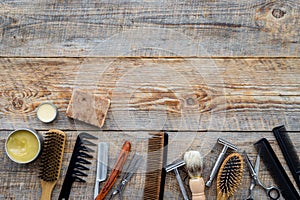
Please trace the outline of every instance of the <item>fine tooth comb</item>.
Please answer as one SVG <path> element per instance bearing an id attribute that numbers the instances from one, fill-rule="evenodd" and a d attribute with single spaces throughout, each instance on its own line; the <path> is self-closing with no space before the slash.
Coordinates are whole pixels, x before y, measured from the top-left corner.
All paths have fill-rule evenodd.
<path id="1" fill-rule="evenodd" d="M 295 148 L 288 134 L 284 125 L 273 128 L 273 132 L 274 134 L 286 161 L 292 174 L 295 181 L 299 189 L 300 189 L 300 161 Z"/>
<path id="2" fill-rule="evenodd" d="M 288 200 L 299 200 L 300 198 L 300 197 L 293 184 L 289 178 L 270 144 L 266 138 L 262 138 L 254 144 L 256 150 L 260 153 L 262 160 L 264 164 L 267 168 L 275 182 L 277 186 L 278 186 L 283 197 Z"/>
<path id="3" fill-rule="evenodd" d="M 162 169 L 166 168 L 167 153 L 168 137 L 167 133 L 160 132 L 158 133 L 150 134 L 150 139 L 149 137 L 148 144 L 147 168 L 145 183 L 143 200 L 147 200 L 163 200 L 164 192 L 165 179 L 166 175 L 166 171 Z"/>
<path id="4" fill-rule="evenodd" d="M 61 169 L 64 150 L 65 145 L 66 137 L 65 133 L 59 130 L 52 129 L 45 133 L 44 144 L 44 145 L 41 157 L 40 175 L 39 176 L 42 180 L 41 179 L 42 194 L 40 199 L 43 200 L 50 200 L 52 192 L 59 178 Z"/>
<path id="5" fill-rule="evenodd" d="M 241 182 L 243 174 L 243 160 L 242 156 L 238 153 L 232 153 L 227 156 L 227 157 L 223 162 L 218 173 L 217 180 L 217 200 L 227 200 L 237 189 Z"/>
<path id="6" fill-rule="evenodd" d="M 98 138 L 87 133 L 83 132 L 78 134 L 76 141 L 71 158 L 67 171 L 62 187 L 59 197 L 59 200 L 65 199 L 66 200 L 69 198 L 70 193 L 72 186 L 73 182 L 86 182 L 85 180 L 80 177 L 84 177 L 89 176 L 83 172 L 81 171 L 88 170 L 90 169 L 83 165 L 87 165 L 92 163 L 86 159 L 91 159 L 94 157 L 91 155 L 87 153 L 95 151 L 91 149 L 86 146 L 96 146 L 95 144 L 85 139 L 87 139 L 94 140 Z"/>
<path id="7" fill-rule="evenodd" d="M 108 144 L 104 142 L 100 142 L 99 144 L 98 142 L 98 148 L 97 163 L 97 167 L 95 184 L 94 191 L 94 199 L 96 198 L 100 191 L 100 183 L 106 180 L 107 176 L 108 160 Z"/>

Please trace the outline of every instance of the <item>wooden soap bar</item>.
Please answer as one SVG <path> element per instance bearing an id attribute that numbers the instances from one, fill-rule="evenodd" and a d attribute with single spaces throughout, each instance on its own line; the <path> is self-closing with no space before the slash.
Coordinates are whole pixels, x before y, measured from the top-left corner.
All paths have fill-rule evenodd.
<path id="1" fill-rule="evenodd" d="M 80 90 L 74 90 L 70 101 L 67 109 L 66 114 L 67 116 L 84 122 L 95 126 L 102 127 L 104 123 L 108 109 L 110 105 L 110 99 L 103 97 L 99 95 L 92 94 L 92 93 Z"/>

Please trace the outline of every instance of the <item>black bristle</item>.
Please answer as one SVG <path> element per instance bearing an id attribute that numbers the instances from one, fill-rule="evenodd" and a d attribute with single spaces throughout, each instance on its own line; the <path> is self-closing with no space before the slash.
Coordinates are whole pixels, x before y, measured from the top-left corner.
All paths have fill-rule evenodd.
<path id="1" fill-rule="evenodd" d="M 55 181 L 58 179 L 60 170 L 60 165 L 61 159 L 63 155 L 63 146 L 65 139 L 65 135 L 60 134 L 60 133 L 48 131 L 45 135 L 43 150 L 41 155 L 41 159 L 40 174 L 39 176 L 42 180 L 47 181 Z"/>

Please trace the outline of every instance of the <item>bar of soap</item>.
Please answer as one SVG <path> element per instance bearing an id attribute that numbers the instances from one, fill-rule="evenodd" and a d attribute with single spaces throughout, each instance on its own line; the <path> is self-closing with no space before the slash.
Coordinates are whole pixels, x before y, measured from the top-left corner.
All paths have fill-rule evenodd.
<path id="1" fill-rule="evenodd" d="M 79 90 L 74 90 L 70 101 L 67 109 L 66 114 L 67 116 L 84 122 L 101 128 L 104 124 L 108 109 L 110 105 L 110 99 L 107 98 L 102 96 L 93 94 L 85 91 Z"/>

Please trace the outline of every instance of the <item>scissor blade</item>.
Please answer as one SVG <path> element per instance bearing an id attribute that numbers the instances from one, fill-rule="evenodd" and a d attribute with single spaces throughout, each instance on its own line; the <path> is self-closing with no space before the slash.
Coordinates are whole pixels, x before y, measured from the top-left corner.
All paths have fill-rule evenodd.
<path id="1" fill-rule="evenodd" d="M 140 166 L 143 160 L 141 156 L 136 153 L 135 153 L 133 157 L 129 163 L 127 161 L 124 167 L 125 171 L 125 172 L 120 183 L 118 184 L 116 188 L 112 193 L 109 199 L 110 200 L 112 200 L 118 193 L 119 195 L 119 199 L 121 200 L 122 198 L 122 194 L 124 190 L 127 183 L 128 181 L 129 183 L 130 179 Z"/>
<path id="2" fill-rule="evenodd" d="M 250 171 L 250 173 L 252 177 L 256 176 L 256 171 L 255 171 L 253 166 L 246 152 L 244 150 L 244 154 L 246 158 L 246 162 L 248 165 L 248 167 Z"/>
<path id="3" fill-rule="evenodd" d="M 260 153 L 259 151 L 256 159 L 255 168 L 254 169 L 256 173 L 257 176 L 259 172 L 260 162 Z"/>
<path id="4" fill-rule="evenodd" d="M 126 171 L 126 176 L 125 174 L 123 178 L 126 178 L 124 179 L 129 180 L 131 177 L 137 170 L 140 166 L 142 161 L 142 156 L 138 155 L 139 154 L 134 154 L 134 155 L 129 165 L 127 166 Z"/>

